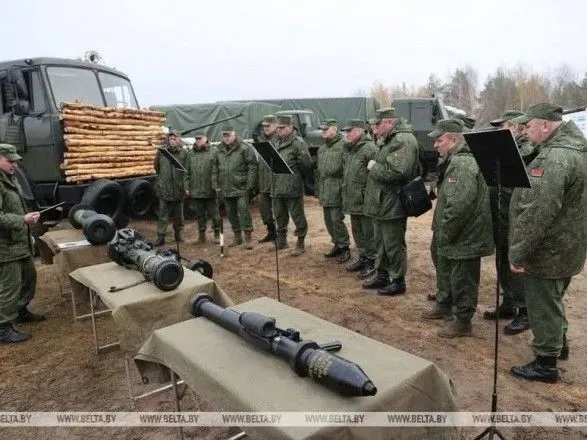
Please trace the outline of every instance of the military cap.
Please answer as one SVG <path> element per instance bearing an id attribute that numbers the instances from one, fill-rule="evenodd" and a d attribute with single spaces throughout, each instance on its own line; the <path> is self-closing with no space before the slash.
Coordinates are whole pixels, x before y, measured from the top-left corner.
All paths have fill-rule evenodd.
<path id="1" fill-rule="evenodd" d="M 371 117 L 368 121 L 369 125 L 373 125 L 378 123 L 380 120 L 376 114 L 375 116 Z"/>
<path id="2" fill-rule="evenodd" d="M 521 124 L 525 124 L 533 119 L 539 119 L 553 121 L 561 121 L 562 119 L 563 108 L 559 106 L 548 103 L 541 103 L 533 105 L 527 108 L 523 115 L 517 117 L 511 120 L 512 123 Z"/>
<path id="3" fill-rule="evenodd" d="M 269 114 L 271 115 L 266 115 L 264 116 L 261 124 L 264 126 L 270 125 L 271 123 L 275 123 L 277 122 L 277 118 L 275 115 Z"/>
<path id="4" fill-rule="evenodd" d="M 195 136 L 195 140 L 196 139 L 200 138 L 205 137 L 207 136 L 205 132 L 196 132 L 194 138 Z"/>
<path id="5" fill-rule="evenodd" d="M 173 135 L 178 137 L 181 138 L 181 132 L 179 130 L 171 128 L 169 128 L 168 136 L 169 136 Z"/>
<path id="6" fill-rule="evenodd" d="M 12 145 L 10 144 L 0 144 L 0 155 L 6 157 L 7 159 L 12 161 L 21 160 L 22 158 L 21 156 L 17 154 L 16 148 Z"/>
<path id="7" fill-rule="evenodd" d="M 323 130 L 333 126 L 338 127 L 339 125 L 338 121 L 334 119 L 327 119 L 322 122 L 322 124 L 318 127 Z"/>
<path id="8" fill-rule="evenodd" d="M 432 138 L 437 138 L 441 136 L 446 133 L 463 133 L 464 124 L 462 120 L 458 119 L 446 119 L 440 120 L 437 124 L 436 129 L 427 135 Z"/>
<path id="9" fill-rule="evenodd" d="M 376 118 L 379 120 L 386 119 L 390 119 L 397 118 L 396 108 L 392 107 L 387 107 L 385 108 L 381 108 L 376 111 Z"/>
<path id="10" fill-rule="evenodd" d="M 500 118 L 490 121 L 490 125 L 495 126 L 493 127 L 498 127 L 502 124 L 507 121 L 510 121 L 515 118 L 523 115 L 523 112 L 516 110 L 506 110 L 501 116 Z"/>
<path id="11" fill-rule="evenodd" d="M 231 132 L 235 131 L 235 129 L 234 125 L 230 124 L 226 124 L 222 126 L 222 132 L 225 133 Z"/>
<path id="12" fill-rule="evenodd" d="M 474 118 L 466 116 L 467 115 L 460 115 L 456 117 L 463 122 L 465 128 L 470 129 L 474 128 L 475 125 L 477 121 Z"/>
<path id="13" fill-rule="evenodd" d="M 346 131 L 347 131 L 353 128 L 360 128 L 364 130 L 368 128 L 366 122 L 360 119 L 353 119 L 349 121 L 349 123 L 341 130 Z"/>
<path id="14" fill-rule="evenodd" d="M 282 127 L 293 124 L 293 119 L 291 115 L 278 115 L 277 120 L 277 125 L 278 127 Z"/>

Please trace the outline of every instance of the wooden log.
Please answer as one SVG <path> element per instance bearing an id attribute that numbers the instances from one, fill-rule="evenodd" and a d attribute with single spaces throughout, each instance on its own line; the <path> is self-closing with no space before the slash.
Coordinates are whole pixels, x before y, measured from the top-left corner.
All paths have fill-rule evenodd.
<path id="1" fill-rule="evenodd" d="M 66 176 L 70 176 L 92 174 L 102 174 L 106 173 L 113 174 L 119 174 L 124 175 L 128 171 L 139 170 L 147 170 L 154 167 L 152 164 L 145 164 L 143 165 L 137 165 L 132 167 L 106 168 L 101 167 L 80 169 L 67 169 L 63 172 Z"/>
<path id="2" fill-rule="evenodd" d="M 146 109 L 121 108 L 115 107 L 105 107 L 78 102 L 64 102 L 60 105 L 62 109 L 86 109 L 95 110 L 95 109 L 107 111 L 118 111 L 131 114 L 135 113 L 144 114 L 148 115 L 161 117 L 165 118 L 165 112 L 158 111 Z"/>
<path id="3" fill-rule="evenodd" d="M 99 117 L 80 115 L 70 115 L 61 113 L 59 116 L 60 120 L 72 121 L 81 122 L 91 123 L 105 125 L 127 125 L 150 126 L 157 125 L 150 121 L 145 121 L 133 119 L 111 119 L 103 117 Z"/>
<path id="4" fill-rule="evenodd" d="M 68 120 L 63 120 L 64 127 L 73 127 L 85 129 L 96 130 L 110 131 L 114 130 L 121 131 L 150 131 L 161 130 L 161 126 L 153 125 L 125 125 L 93 123 L 80 121 Z"/>
<path id="5" fill-rule="evenodd" d="M 153 146 L 145 146 L 129 145 L 127 146 L 72 146 L 67 148 L 66 152 L 98 152 L 102 153 L 108 151 L 143 151 L 154 152 L 157 148 Z"/>
<path id="6" fill-rule="evenodd" d="M 110 130 L 99 130 L 85 129 L 74 127 L 69 127 L 64 127 L 65 136 L 91 136 L 95 137 L 108 136 L 113 136 L 118 135 L 122 137 L 133 136 L 156 136 L 165 137 L 165 133 L 161 129 L 155 130 L 116 130 L 118 129 Z"/>
<path id="7" fill-rule="evenodd" d="M 106 111 L 94 110 L 77 110 L 65 109 L 61 113 L 66 120 L 73 116 L 87 116 L 101 118 L 123 120 L 149 121 L 153 123 L 152 125 L 163 125 L 165 122 L 165 118 L 155 116 L 145 115 L 137 113 L 132 114 L 130 113 L 125 113 L 117 111 Z"/>
<path id="8" fill-rule="evenodd" d="M 144 169 L 130 169 L 123 173 L 114 173 L 110 172 L 100 173 L 90 173 L 83 175 L 70 176 L 66 177 L 66 182 L 81 182 L 94 180 L 104 178 L 127 178 L 135 176 L 150 176 L 155 174 L 154 168 L 148 169 Z"/>
<path id="9" fill-rule="evenodd" d="M 84 172 L 89 171 L 95 170 L 116 169 L 127 169 L 131 167 L 146 167 L 153 166 L 152 161 L 125 161 L 122 166 L 120 162 L 108 162 L 104 161 L 101 163 L 90 163 L 70 164 L 64 165 L 63 169 L 67 172 L 72 171 L 79 170 Z"/>
<path id="10" fill-rule="evenodd" d="M 98 139 L 83 139 L 79 140 L 75 139 L 76 140 L 65 140 L 65 144 L 67 147 L 74 146 L 139 146 L 148 146 L 152 143 L 148 140 L 120 140 Z"/>
<path id="11" fill-rule="evenodd" d="M 137 150 L 124 150 L 122 151 L 117 150 L 113 151 L 103 151 L 95 152 L 91 151 L 77 152 L 64 152 L 64 159 L 75 159 L 88 158 L 117 157 L 138 157 L 142 156 L 147 157 L 154 157 L 156 153 L 155 149 L 154 151 Z"/>

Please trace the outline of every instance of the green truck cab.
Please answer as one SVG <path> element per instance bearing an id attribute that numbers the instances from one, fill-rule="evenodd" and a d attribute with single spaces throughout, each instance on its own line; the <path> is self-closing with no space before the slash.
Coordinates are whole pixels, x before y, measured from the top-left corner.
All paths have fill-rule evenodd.
<path id="1" fill-rule="evenodd" d="M 29 58 L 0 62 L 0 141 L 13 144 L 23 158 L 17 176 L 30 209 L 41 209 L 64 201 L 66 208 L 60 215 L 66 213 L 68 208 L 80 202 L 91 205 L 97 211 L 111 216 L 120 228 L 128 222 L 128 216 L 139 217 L 149 213 L 153 201 L 152 176 L 137 177 L 111 180 L 103 179 L 83 184 L 67 183 L 60 166 L 63 161 L 64 148 L 63 131 L 60 117 L 60 103 L 78 101 L 99 106 L 139 108 L 129 77 L 117 70 L 97 63 L 70 59 L 50 58 Z"/>

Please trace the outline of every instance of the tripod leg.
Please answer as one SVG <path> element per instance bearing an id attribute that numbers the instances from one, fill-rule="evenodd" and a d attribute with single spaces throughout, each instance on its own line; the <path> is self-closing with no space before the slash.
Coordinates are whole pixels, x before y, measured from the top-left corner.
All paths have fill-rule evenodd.
<path id="1" fill-rule="evenodd" d="M 483 431 L 483 432 L 474 438 L 473 440 L 479 440 L 483 438 L 488 434 L 491 436 L 490 439 L 491 440 L 493 437 L 493 433 L 491 432 L 493 427 L 491 426 L 487 428 Z"/>

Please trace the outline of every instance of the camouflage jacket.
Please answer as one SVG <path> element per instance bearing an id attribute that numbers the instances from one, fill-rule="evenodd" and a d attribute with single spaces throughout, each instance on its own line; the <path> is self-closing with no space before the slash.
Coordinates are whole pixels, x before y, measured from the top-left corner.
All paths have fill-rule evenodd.
<path id="1" fill-rule="evenodd" d="M 185 196 L 184 183 L 184 172 L 174 167 L 168 159 L 159 151 L 157 151 L 154 162 L 154 167 L 157 174 L 155 189 L 156 194 L 160 199 L 170 201 L 178 201 L 183 200 Z M 168 149 L 179 162 L 185 167 L 187 152 L 184 148 L 180 147 L 176 152 L 171 149 Z"/>
<path id="2" fill-rule="evenodd" d="M 498 188 L 493 186 L 489 188 L 491 209 L 493 221 L 494 236 L 496 244 L 500 247 L 507 246 L 507 239 L 509 232 L 509 209 L 511 197 L 513 192 L 513 188 L 505 187 L 501 187 L 500 208 L 501 215 L 499 215 L 498 208 Z M 528 165 L 535 156 L 534 152 L 535 148 L 529 143 L 525 137 L 520 136 L 515 139 L 525 164 Z"/>
<path id="3" fill-rule="evenodd" d="M 16 177 L 12 177 L 0 169 L 0 263 L 12 261 L 31 256 L 31 250 L 29 238 L 29 229 L 24 221 L 24 216 L 26 212 L 24 199 L 22 197 L 22 193 Z"/>
<path id="4" fill-rule="evenodd" d="M 378 142 L 378 150 L 374 159 L 376 163 L 368 173 L 368 177 L 365 198 L 364 214 L 380 220 L 388 220 L 405 218 L 406 214 L 398 198 L 398 191 L 406 184 L 419 175 L 419 150 L 417 141 L 410 126 L 404 120 L 399 120 L 396 126 L 388 135 L 385 140 Z"/>
<path id="5" fill-rule="evenodd" d="M 268 166 L 264 163 L 262 159 L 259 159 L 259 191 L 262 193 L 271 193 L 271 181 L 272 175 L 271 171 Z M 260 142 L 269 142 L 275 147 L 277 147 L 278 140 L 277 133 L 268 138 L 262 131 L 258 138 Z"/>
<path id="6" fill-rule="evenodd" d="M 350 143 L 345 143 L 345 150 L 343 156 L 343 166 L 344 172 L 342 189 L 343 209 L 345 213 L 357 215 L 362 215 L 364 210 L 364 201 L 367 183 L 368 174 L 367 165 L 369 161 L 373 159 L 377 153 L 377 149 L 373 142 L 366 136 L 354 144 Z"/>
<path id="7" fill-rule="evenodd" d="M 573 121 L 565 122 L 547 139 L 537 147 L 537 155 L 527 167 L 532 188 L 516 188 L 513 193 L 510 208 L 510 237 L 509 259 L 512 264 L 523 266 L 526 272 L 536 277 L 550 279 L 561 279 L 575 275 L 582 270 L 586 256 L 586 242 L 584 222 L 585 210 L 584 196 L 585 174 L 585 152 L 587 148 L 587 141 Z"/>
<path id="8" fill-rule="evenodd" d="M 218 166 L 217 149 L 208 145 L 204 149 L 200 150 L 193 148 L 188 152 L 185 167 L 188 173 L 185 173 L 184 186 L 190 193 L 190 198 L 214 198 L 216 194 L 215 190 L 218 189 Z"/>
<path id="9" fill-rule="evenodd" d="M 286 198 L 301 197 L 304 193 L 302 175 L 306 173 L 312 166 L 312 162 L 305 141 L 299 136 L 293 133 L 289 136 L 279 140 L 276 149 L 280 155 L 292 170 L 294 174 L 275 174 L 275 183 L 272 195 L 274 197 Z"/>
<path id="10" fill-rule="evenodd" d="M 342 206 L 343 163 L 342 158 L 345 148 L 345 144 L 342 135 L 338 134 L 331 140 L 327 141 L 318 148 L 316 159 L 316 169 L 317 195 L 322 206 L 327 207 L 337 207 Z"/>
<path id="11" fill-rule="evenodd" d="M 221 197 L 240 197 L 252 193 L 256 186 L 258 166 L 257 158 L 251 146 L 240 139 L 238 137 L 231 146 L 227 146 L 223 143 L 218 146 L 218 183 Z"/>
<path id="12" fill-rule="evenodd" d="M 494 245 L 488 189 L 482 174 L 474 158 L 467 145 L 463 142 L 454 149 L 443 161 L 442 175 L 438 184 L 438 197 L 434 214 L 432 226 L 439 254 L 447 258 L 458 260 L 487 256 L 493 253 Z"/>

